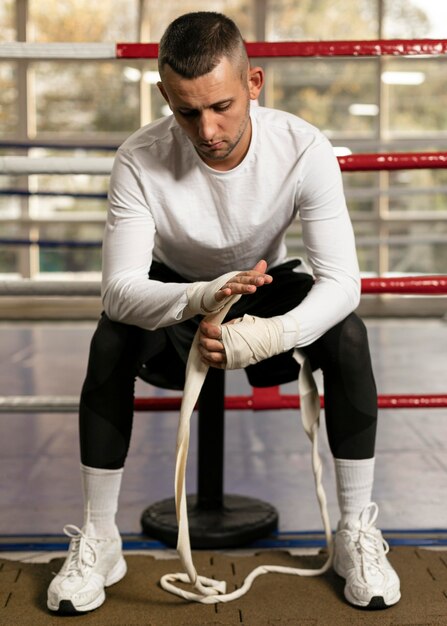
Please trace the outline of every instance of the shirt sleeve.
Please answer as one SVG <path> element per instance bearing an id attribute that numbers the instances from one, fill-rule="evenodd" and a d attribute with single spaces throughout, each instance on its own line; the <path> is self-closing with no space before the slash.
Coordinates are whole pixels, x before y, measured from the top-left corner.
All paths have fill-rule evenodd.
<path id="1" fill-rule="evenodd" d="M 345 200 L 340 168 L 332 147 L 327 139 L 323 138 L 321 142 L 309 148 L 303 162 L 297 188 L 298 212 L 302 227 L 302 236 L 308 260 L 314 274 L 315 282 L 308 295 L 298 306 L 282 317 L 284 332 L 284 350 L 309 345 L 321 337 L 324 333 L 351 313 L 359 305 L 361 284 L 353 230 Z"/>
<path id="2" fill-rule="evenodd" d="M 181 320 L 183 311 L 187 303 L 186 289 L 188 285 L 180 283 L 164 283 L 149 279 L 148 275 L 152 260 L 155 232 L 155 226 L 146 195 L 147 191 L 142 188 L 139 169 L 127 152 L 120 149 L 115 159 L 109 186 L 109 205 L 103 242 L 102 281 L 102 299 L 105 312 L 113 320 L 139 326 L 150 330 L 174 324 Z"/>

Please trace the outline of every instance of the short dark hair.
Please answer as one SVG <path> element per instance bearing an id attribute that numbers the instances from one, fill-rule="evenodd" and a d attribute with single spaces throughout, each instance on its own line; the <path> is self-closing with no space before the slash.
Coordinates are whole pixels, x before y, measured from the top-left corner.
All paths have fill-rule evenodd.
<path id="1" fill-rule="evenodd" d="M 220 13 L 203 11 L 188 13 L 177 18 L 168 26 L 159 44 L 158 67 L 161 76 L 166 63 L 176 72 L 184 78 L 196 78 L 209 73 L 215 68 L 223 57 L 228 57 L 240 66 L 245 68 L 248 58 L 242 36 L 236 24 L 228 17 Z"/>

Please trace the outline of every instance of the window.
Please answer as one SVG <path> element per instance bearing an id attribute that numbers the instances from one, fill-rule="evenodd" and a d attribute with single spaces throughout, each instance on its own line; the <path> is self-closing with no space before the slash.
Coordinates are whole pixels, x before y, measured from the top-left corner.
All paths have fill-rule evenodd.
<path id="1" fill-rule="evenodd" d="M 447 38 L 447 4 L 440 0 L 345 0 L 341 5 L 330 0 L 209 0 L 157 2 L 153 0 L 110 0 L 101 4 L 85 0 L 20 0 L 3 0 L 0 7 L 0 42 L 23 40 L 34 42 L 115 42 L 158 41 L 167 24 L 185 11 L 221 10 L 237 21 L 246 41 L 324 40 L 414 38 Z M 346 152 L 445 151 L 447 136 L 446 56 L 417 56 L 413 57 L 256 59 L 266 70 L 266 84 L 260 104 L 285 109 L 318 126 L 328 135 L 336 150 Z M 31 60 L 0 60 L 0 154 L 40 156 L 111 156 L 115 147 L 140 125 L 166 114 L 166 105 L 156 86 L 158 77 L 155 60 L 47 61 Z M 73 277 L 100 271 L 100 244 L 106 208 L 107 176 L 0 176 L 0 273 L 30 276 L 71 272 Z M 347 200 L 355 231 L 362 273 L 446 273 L 447 170 L 405 171 L 343 174 Z M 298 224 L 289 234 L 290 254 L 303 254 Z M 21 240 L 37 242 L 31 246 L 19 245 Z M 52 246 L 50 242 L 65 242 L 66 246 Z"/>

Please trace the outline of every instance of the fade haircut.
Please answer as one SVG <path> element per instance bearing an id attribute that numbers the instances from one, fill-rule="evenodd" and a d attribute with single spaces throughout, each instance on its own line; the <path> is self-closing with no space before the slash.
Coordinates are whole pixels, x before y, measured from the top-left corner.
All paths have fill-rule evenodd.
<path id="1" fill-rule="evenodd" d="M 243 39 L 237 26 L 231 19 L 221 13 L 201 11 L 185 14 L 174 20 L 167 28 L 160 42 L 158 60 L 159 73 L 162 77 L 164 65 L 168 64 L 175 72 L 184 78 L 192 79 L 200 77 L 212 71 L 219 63 L 223 57 L 227 57 L 240 73 L 243 79 L 245 69 L 248 67 L 248 59 Z"/>

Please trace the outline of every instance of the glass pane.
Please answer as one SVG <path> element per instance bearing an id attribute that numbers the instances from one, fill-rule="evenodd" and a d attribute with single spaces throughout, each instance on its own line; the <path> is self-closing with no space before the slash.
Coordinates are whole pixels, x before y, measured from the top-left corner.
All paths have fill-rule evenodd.
<path id="1" fill-rule="evenodd" d="M 406 211 L 421 212 L 434 211 L 447 212 L 447 170 L 408 170 L 406 171 L 390 172 L 390 198 L 389 207 L 390 211 Z"/>
<path id="2" fill-rule="evenodd" d="M 331 0 L 302 0 L 298 2 L 294 0 L 267 0 L 267 39 L 272 41 L 285 40 L 333 40 L 378 38 L 378 0 L 345 0 L 341 3 L 335 3 Z"/>
<path id="3" fill-rule="evenodd" d="M 342 176 L 348 208 L 351 216 L 356 213 L 374 213 L 376 210 L 378 193 L 377 188 L 379 181 L 377 172 L 344 172 Z"/>
<path id="4" fill-rule="evenodd" d="M 60 224 L 47 225 L 40 227 L 39 238 L 41 242 L 39 257 L 40 272 L 88 272 L 101 270 L 101 241 L 103 233 L 103 226 L 92 224 Z M 62 245 L 55 245 L 56 242 Z"/>
<path id="5" fill-rule="evenodd" d="M 16 33 L 15 22 L 15 0 L 2 0 L 2 2 L 0 5 L 0 23 L 2 26 L 0 30 L 0 42 L 11 42 L 17 39 Z"/>
<path id="6" fill-rule="evenodd" d="M 31 194 L 33 194 L 30 199 L 30 215 L 34 218 L 41 218 L 70 219 L 74 213 L 82 213 L 86 219 L 105 219 L 107 203 L 106 199 L 109 177 L 101 175 L 74 174 L 70 175 L 45 174 L 29 176 Z M 75 156 L 79 158 L 85 157 L 87 159 L 102 156 L 112 157 L 112 153 L 78 150 L 73 152 L 67 151 L 46 150 L 39 148 L 30 150 L 30 157 L 57 157 L 61 159 L 68 158 Z"/>
<path id="7" fill-rule="evenodd" d="M 387 110 L 384 116 L 384 130 L 392 137 L 410 137 L 432 133 L 447 133 L 447 113 L 445 83 L 445 79 L 447 71 L 447 59 L 443 57 L 424 59 L 393 59 L 385 62 L 382 77 L 382 81 L 384 92 L 384 100 L 387 104 Z"/>
<path id="8" fill-rule="evenodd" d="M 129 85 L 134 85 L 136 89 L 140 89 L 141 115 L 141 123 L 144 124 L 164 116 L 172 113 L 157 87 L 157 83 L 160 79 L 156 60 L 150 60 L 142 61 L 130 59 L 123 61 L 122 70 L 123 80 Z"/>
<path id="9" fill-rule="evenodd" d="M 313 124 L 325 132 L 332 138 L 343 135 L 344 138 L 357 137 L 373 137 L 377 131 L 378 108 L 377 79 L 377 60 L 342 61 L 333 59 L 327 61 L 302 59 L 298 61 L 270 61 L 267 65 L 266 105 L 293 113 Z"/>
<path id="10" fill-rule="evenodd" d="M 21 247 L 14 245 L 6 244 L 3 240 L 0 244 L 0 274 L 7 273 L 19 273 L 19 258 Z M 20 227 L 15 224 L 1 224 L 1 230 L 2 234 L 1 239 L 9 241 L 14 240 L 21 239 Z"/>
<path id="11" fill-rule="evenodd" d="M 107 2 L 91 2 L 91 0 L 40 0 L 29 0 L 29 14 L 31 41 L 42 42 L 99 42 L 138 41 L 137 16 L 138 4 L 137 0 L 107 0 Z"/>
<path id="12" fill-rule="evenodd" d="M 388 38 L 443 38 L 447 37 L 447 5 L 445 0 L 384 0 L 384 16 L 383 37 Z"/>
<path id="13" fill-rule="evenodd" d="M 389 256 L 389 271 L 401 274 L 428 273 L 426 274 L 437 273 L 445 274 L 447 265 L 447 222 L 429 223 L 418 223 L 412 222 L 398 225 L 390 225 L 389 229 L 391 240 Z"/>
<path id="14" fill-rule="evenodd" d="M 357 213 L 365 214 L 370 213 L 374 213 L 376 208 L 376 201 L 374 197 L 368 197 L 366 193 L 361 195 L 352 194 L 346 193 L 347 205 L 351 216 Z M 370 190 L 368 193 L 371 194 Z"/>
<path id="15" fill-rule="evenodd" d="M 0 62 L 0 134 L 5 138 L 17 132 L 18 118 L 18 105 L 17 101 L 18 97 L 16 81 L 16 67 L 14 63 Z"/>
<path id="16" fill-rule="evenodd" d="M 80 41 L 96 42 L 101 41 L 137 41 L 138 0 L 110 0 L 100 3 L 93 3 L 89 0 L 47 0 L 43 3 L 38 0 L 30 0 L 30 18 L 34 33 L 34 41 Z M 236 21 L 244 37 L 253 40 L 252 17 L 251 10 L 252 0 L 200 0 L 192 1 L 174 0 L 164 3 L 153 0 L 144 1 L 143 24 L 144 40 L 158 41 L 165 29 L 171 21 L 183 13 L 200 10 L 221 11 Z"/>
<path id="17" fill-rule="evenodd" d="M 0 194 L 0 219 L 14 219 L 19 218 L 20 214 L 20 209 L 21 205 L 19 196 L 10 195 L 6 195 Z M 0 228 L 3 234 L 4 227 L 0 220 Z"/>
<path id="18" fill-rule="evenodd" d="M 92 63 L 88 62 L 77 63 L 45 62 L 33 64 L 35 80 L 36 102 L 36 125 L 37 133 L 47 132 L 108 133 L 114 131 L 128 133 L 139 128 L 139 89 L 138 84 L 126 80 L 124 74 L 125 65 L 118 61 L 113 63 L 105 62 Z"/>
<path id="19" fill-rule="evenodd" d="M 17 176 L 4 175 L 0 175 L 0 219 L 17 218 L 20 216 L 21 198 L 19 195 L 14 195 L 9 192 L 12 190 L 21 190 L 21 178 Z M 6 150 L 0 150 L 0 158 L 4 156 L 10 156 L 10 151 Z M 3 225 L 0 221 L 0 227 L 3 233 Z"/>
<path id="20" fill-rule="evenodd" d="M 215 11 L 223 13 L 235 21 L 239 28 L 243 36 L 247 41 L 254 40 L 253 15 L 253 7 L 256 3 L 256 0 L 195 0 L 190 1 L 186 0 L 171 0 L 168 2 L 161 3 L 157 0 L 145 0 L 144 4 L 145 8 L 145 15 L 143 29 L 148 40 L 158 42 L 170 22 L 182 14 L 193 11 Z"/>

